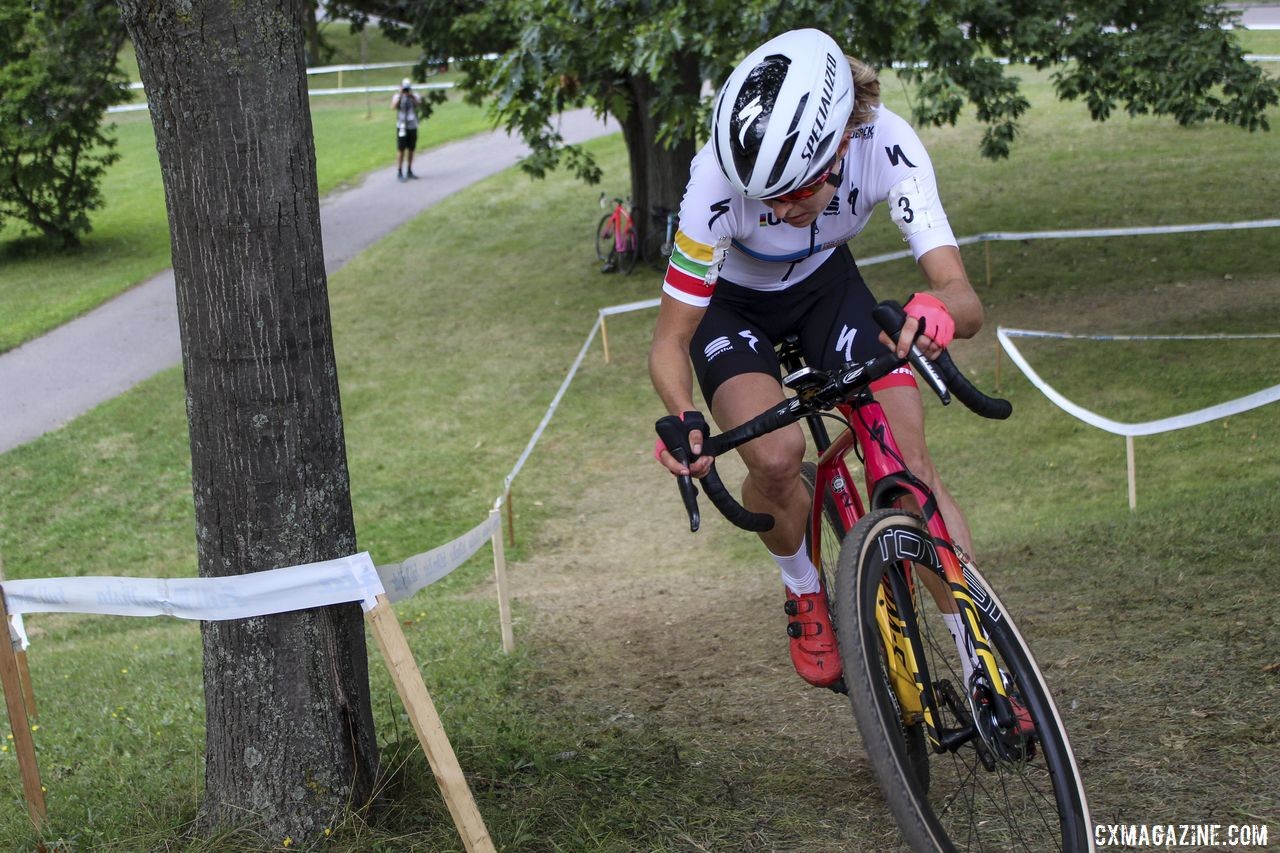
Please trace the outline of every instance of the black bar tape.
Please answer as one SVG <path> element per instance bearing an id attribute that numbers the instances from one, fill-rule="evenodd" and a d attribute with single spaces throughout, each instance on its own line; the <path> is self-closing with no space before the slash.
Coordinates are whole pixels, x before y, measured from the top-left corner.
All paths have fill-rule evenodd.
<path id="1" fill-rule="evenodd" d="M 749 511 L 736 500 L 723 484 L 713 466 L 702 481 L 707 495 L 725 518 L 738 527 L 753 532 L 761 532 L 771 530 L 776 522 L 772 515 Z"/>
<path id="2" fill-rule="evenodd" d="M 1012 404 L 1006 399 L 990 397 L 974 386 L 959 370 L 948 353 L 944 351 L 933 363 L 943 377 L 954 396 L 973 412 L 985 418 L 1001 420 L 1009 418 L 1012 412 Z"/>

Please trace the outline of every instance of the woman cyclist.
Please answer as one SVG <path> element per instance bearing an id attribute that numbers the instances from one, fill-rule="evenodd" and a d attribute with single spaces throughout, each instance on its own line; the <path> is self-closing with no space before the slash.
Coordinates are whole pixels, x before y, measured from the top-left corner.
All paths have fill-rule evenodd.
<path id="1" fill-rule="evenodd" d="M 736 67 L 716 96 L 711 137 L 692 162 L 649 357 L 651 379 L 668 412 L 682 417 L 695 455 L 708 428 L 694 405 L 690 362 L 719 429 L 729 430 L 784 399 L 774 347 L 785 335 L 797 334 L 807 362 L 821 370 L 871 358 L 889 343 L 871 317 L 875 303 L 846 244 L 863 229 L 875 205 L 885 201 L 929 288 L 911 297 L 898 349 L 902 356 L 922 322 L 921 350 L 933 357 L 956 336 L 971 337 L 984 319 L 939 198 L 929 155 L 908 123 L 880 104 L 876 71 L 845 54 L 828 34 L 808 28 L 785 33 L 760 46 Z M 766 435 L 738 448 L 748 470 L 741 497 L 746 508 L 775 516 L 775 527 L 759 535 L 779 566 L 785 586 L 792 662 L 803 679 L 818 686 L 836 686 L 842 673 L 820 577 L 805 548 L 808 497 L 799 475 L 806 442 L 799 424 Z M 925 443 L 922 400 L 910 368 L 902 368 L 872 385 L 911 471 L 930 485 L 960 546 L 972 553 L 966 521 L 936 473 Z M 710 457 L 683 466 L 659 443 L 654 455 L 673 474 L 705 475 Z"/>

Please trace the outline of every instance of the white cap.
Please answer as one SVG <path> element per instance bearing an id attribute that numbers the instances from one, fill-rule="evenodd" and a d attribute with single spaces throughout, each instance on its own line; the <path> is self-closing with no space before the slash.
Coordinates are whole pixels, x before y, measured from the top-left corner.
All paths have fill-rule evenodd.
<path id="1" fill-rule="evenodd" d="M 411 82 L 410 78 L 404 78 L 402 81 L 401 88 L 406 88 L 411 86 Z"/>

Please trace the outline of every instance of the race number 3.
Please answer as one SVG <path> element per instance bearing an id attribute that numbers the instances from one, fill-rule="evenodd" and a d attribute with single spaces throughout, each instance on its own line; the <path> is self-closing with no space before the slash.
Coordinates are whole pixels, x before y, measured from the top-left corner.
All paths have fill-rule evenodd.
<path id="1" fill-rule="evenodd" d="M 917 178 L 914 174 L 889 189 L 888 196 L 891 217 L 901 232 L 905 241 L 913 235 L 930 227 L 930 220 L 927 195 Z"/>

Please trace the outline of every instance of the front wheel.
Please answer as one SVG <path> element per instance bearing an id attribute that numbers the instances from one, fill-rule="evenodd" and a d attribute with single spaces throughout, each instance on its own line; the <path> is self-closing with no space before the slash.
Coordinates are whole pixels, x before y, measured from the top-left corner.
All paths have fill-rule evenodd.
<path id="1" fill-rule="evenodd" d="M 1007 693 L 1021 713 L 1021 725 L 1001 731 L 993 718 L 991 691 L 980 676 L 966 685 L 957 645 L 921 573 L 941 570 L 933 541 L 921 519 L 899 509 L 870 512 L 846 537 L 837 574 L 838 637 L 850 698 L 873 771 L 904 837 L 914 850 L 1085 851 L 1094 847 L 1083 786 L 1062 721 L 1036 663 L 1008 613 L 975 567 L 964 567 L 972 599 L 979 603 L 980 619 Z M 929 741 L 921 744 L 920 735 L 929 729 L 920 712 L 922 688 L 932 693 L 937 714 Z M 915 634 L 921 658 L 903 680 L 902 638 Z M 886 639 L 886 623 L 902 633 Z M 942 605 L 953 610 L 949 596 Z"/>

